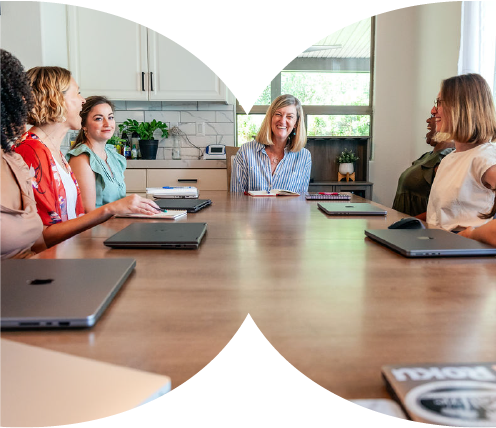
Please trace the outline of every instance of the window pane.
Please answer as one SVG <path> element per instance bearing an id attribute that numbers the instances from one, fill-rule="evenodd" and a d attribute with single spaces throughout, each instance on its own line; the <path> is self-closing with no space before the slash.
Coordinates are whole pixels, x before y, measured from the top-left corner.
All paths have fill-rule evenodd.
<path id="1" fill-rule="evenodd" d="M 355 105 L 364 106 L 369 105 L 369 95 L 370 73 L 366 72 L 356 73 L 351 72 L 347 73 L 325 72 L 281 72 L 281 79 L 282 93 L 288 93 L 293 95 L 299 99 L 303 105 Z"/>
<path id="2" fill-rule="evenodd" d="M 268 85 L 263 92 L 259 97 L 255 103 L 255 105 L 270 105 L 271 103 L 271 85 Z"/>
<path id="3" fill-rule="evenodd" d="M 307 115 L 307 136 L 370 136 L 370 115 Z"/>
<path id="4" fill-rule="evenodd" d="M 238 114 L 237 117 L 238 143 L 238 147 L 245 143 L 253 140 L 259 130 L 265 115 L 261 114 L 251 114 L 253 115 Z"/>

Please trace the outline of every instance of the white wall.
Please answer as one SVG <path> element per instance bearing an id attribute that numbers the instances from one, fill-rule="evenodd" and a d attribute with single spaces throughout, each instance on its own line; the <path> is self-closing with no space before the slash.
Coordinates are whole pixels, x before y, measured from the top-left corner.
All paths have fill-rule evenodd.
<path id="1" fill-rule="evenodd" d="M 1 47 L 16 56 L 27 70 L 32 67 L 42 65 L 68 67 L 68 55 L 66 31 L 66 5 L 42 2 L 15 2 L 1 1 Z M 20 31 L 21 27 L 29 22 L 29 31 Z"/>
<path id="2" fill-rule="evenodd" d="M 441 80 L 457 74 L 457 67 L 460 36 L 461 2 L 445 2 L 402 9 L 377 16 L 376 27 L 376 49 L 374 98 L 373 151 L 374 157 L 370 165 L 369 180 L 374 183 L 374 200 L 387 206 L 391 206 L 393 201 L 399 176 L 409 165 L 423 153 L 430 149 L 425 143 L 426 121 L 439 90 Z"/>

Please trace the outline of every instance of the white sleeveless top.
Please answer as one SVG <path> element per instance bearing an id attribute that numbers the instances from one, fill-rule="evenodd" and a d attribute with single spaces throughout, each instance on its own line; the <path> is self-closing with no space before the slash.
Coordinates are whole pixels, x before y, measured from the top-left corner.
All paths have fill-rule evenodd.
<path id="1" fill-rule="evenodd" d="M 54 159 L 58 171 L 65 189 L 66 195 L 67 206 L 67 210 L 68 220 L 76 218 L 76 209 L 77 193 L 77 189 L 75 184 L 70 174 L 60 165 L 56 159 Z"/>
<path id="2" fill-rule="evenodd" d="M 464 227 L 477 227 L 490 220 L 478 218 L 479 213 L 485 214 L 490 212 L 493 206 L 495 194 L 492 190 L 485 187 L 482 182 L 482 176 L 491 166 L 496 165 L 496 144 L 488 142 L 462 152 L 454 151 L 446 156 L 441 162 L 435 177 L 430 194 L 427 210 L 427 223 L 450 231 L 459 226 Z"/>

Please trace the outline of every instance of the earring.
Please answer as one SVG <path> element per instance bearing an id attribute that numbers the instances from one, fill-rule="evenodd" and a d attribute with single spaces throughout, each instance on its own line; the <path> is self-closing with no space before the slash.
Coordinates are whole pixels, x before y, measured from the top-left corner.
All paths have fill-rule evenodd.
<path id="1" fill-rule="evenodd" d="M 296 133 L 296 127 L 295 129 L 294 127 L 292 135 L 293 134 L 295 137 Z"/>
<path id="2" fill-rule="evenodd" d="M 64 122 L 66 122 L 66 117 L 64 116 L 62 116 L 61 120 L 62 124 Z"/>

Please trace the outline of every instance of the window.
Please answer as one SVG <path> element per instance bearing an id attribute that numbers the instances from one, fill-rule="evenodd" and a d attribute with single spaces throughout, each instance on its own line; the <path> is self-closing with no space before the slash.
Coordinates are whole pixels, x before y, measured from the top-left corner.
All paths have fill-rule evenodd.
<path id="1" fill-rule="evenodd" d="M 374 18 L 369 18 L 344 28 L 328 36 L 303 52 L 282 70 L 259 97 L 249 115 L 246 115 L 241 106 L 237 105 L 237 144 L 240 145 L 253 139 L 258 130 L 269 105 L 279 95 L 289 93 L 297 97 L 303 105 L 308 136 L 371 136 L 373 66 L 372 65 L 373 51 Z"/>

